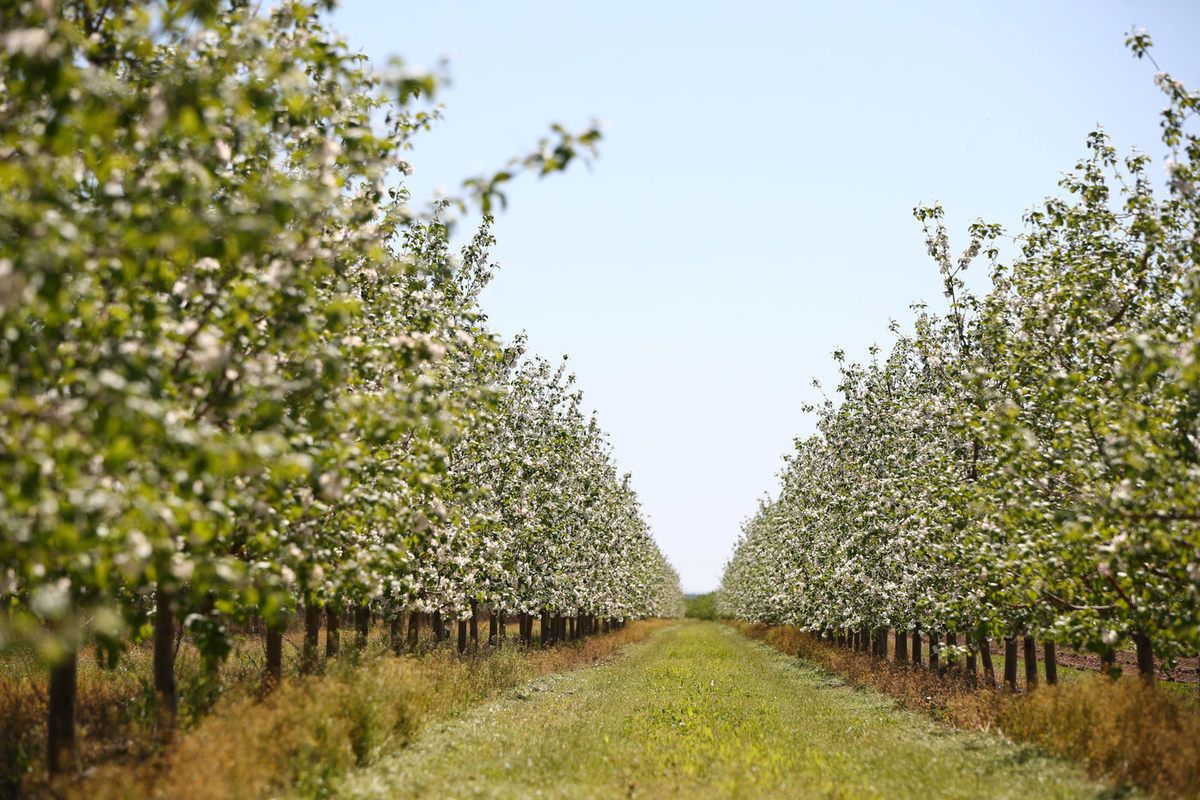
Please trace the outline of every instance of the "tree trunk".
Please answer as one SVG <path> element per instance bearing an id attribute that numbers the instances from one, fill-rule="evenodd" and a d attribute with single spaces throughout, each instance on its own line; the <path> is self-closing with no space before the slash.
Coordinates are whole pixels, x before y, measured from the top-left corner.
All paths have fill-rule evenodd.
<path id="1" fill-rule="evenodd" d="M 339 603 L 329 603 L 326 607 L 326 658 L 334 658 L 340 653 L 340 618 L 341 608 Z"/>
<path id="2" fill-rule="evenodd" d="M 981 633 L 978 638 L 978 644 L 986 681 L 989 687 L 996 688 L 996 677 L 989 639 Z"/>
<path id="3" fill-rule="evenodd" d="M 432 623 L 436 642 L 441 643 L 446 639 L 447 635 L 440 610 L 433 612 Z"/>
<path id="4" fill-rule="evenodd" d="M 392 618 L 390 624 L 389 638 L 392 651 L 394 655 L 399 656 L 403 654 L 404 646 L 404 617 L 403 612 L 396 611 Z"/>
<path id="5" fill-rule="evenodd" d="M 305 607 L 305 634 L 302 655 L 301 671 L 306 674 L 311 674 L 316 672 L 319 666 L 319 657 L 318 648 L 321 623 L 321 608 L 312 603 L 307 603 Z"/>
<path id="6" fill-rule="evenodd" d="M 162 740 L 169 740 L 175 732 L 178 707 L 178 694 L 175 676 L 175 593 L 160 584 L 156 587 L 156 607 L 154 628 L 153 667 L 156 701 L 157 733 Z"/>
<path id="7" fill-rule="evenodd" d="M 1023 653 L 1025 665 L 1025 680 L 1027 690 L 1032 690 L 1038 685 L 1038 669 L 1036 641 L 1032 636 L 1025 636 L 1023 642 Z"/>
<path id="8" fill-rule="evenodd" d="M 946 668 L 952 668 L 956 673 L 960 673 L 962 670 L 962 664 L 957 659 L 951 660 L 948 655 L 947 660 Z M 951 632 L 947 632 L 945 643 L 947 647 L 957 647 L 957 633 Z"/>
<path id="9" fill-rule="evenodd" d="M 498 629 L 499 631 L 498 615 L 493 609 L 489 614 L 489 635 L 488 640 L 489 644 L 494 645 L 498 644 Z"/>
<path id="10" fill-rule="evenodd" d="M 366 604 L 360 603 L 355 605 L 356 648 L 360 650 L 365 648 L 368 640 L 371 617 L 370 607 Z"/>
<path id="11" fill-rule="evenodd" d="M 1057 679 L 1056 647 L 1054 641 L 1044 641 L 1043 646 L 1044 664 L 1046 676 L 1046 683 L 1049 685 L 1057 685 Z"/>
<path id="12" fill-rule="evenodd" d="M 467 620 L 463 619 L 458 621 L 457 626 L 457 649 L 460 654 L 465 653 L 467 648 L 468 634 L 468 625 Z"/>
<path id="13" fill-rule="evenodd" d="M 407 647 L 410 652 L 415 652 L 419 641 L 420 612 L 414 611 L 409 611 L 409 616 L 407 634 Z"/>
<path id="14" fill-rule="evenodd" d="M 977 685 L 978 681 L 978 650 L 976 644 L 972 642 L 970 632 L 964 633 L 964 645 L 968 650 L 966 665 L 969 679 L 973 685 Z"/>
<path id="15" fill-rule="evenodd" d="M 540 619 L 540 645 L 543 649 L 549 647 L 552 643 L 552 633 L 550 629 L 550 614 L 548 610 L 543 610 Z"/>
<path id="16" fill-rule="evenodd" d="M 1009 636 L 1004 639 L 1005 649 L 1004 682 L 1008 689 L 1014 692 L 1017 692 L 1017 667 L 1018 653 L 1017 638 L 1014 636 Z"/>
<path id="17" fill-rule="evenodd" d="M 922 642 L 922 638 L 918 629 L 914 629 L 912 633 L 912 661 L 913 665 L 919 667 L 923 666 Z"/>
<path id="18" fill-rule="evenodd" d="M 908 632 L 898 629 L 894 632 L 894 659 L 897 664 L 907 664 L 908 660 Z"/>
<path id="19" fill-rule="evenodd" d="M 266 665 L 265 670 L 265 680 L 269 689 L 276 687 L 282 682 L 282 653 L 283 633 L 274 626 L 268 626 L 265 635 Z"/>
<path id="20" fill-rule="evenodd" d="M 930 671 L 935 673 L 940 671 L 940 649 L 939 638 L 937 634 L 931 632 L 928 636 L 929 644 L 929 667 Z"/>
<path id="21" fill-rule="evenodd" d="M 477 619 L 478 611 L 478 606 L 477 601 L 473 600 L 470 603 L 469 637 L 474 648 L 478 650 L 479 644 L 478 621 Z"/>
<path id="22" fill-rule="evenodd" d="M 65 656 L 63 661 L 50 669 L 49 686 L 47 740 L 47 761 L 49 772 L 53 775 L 63 774 L 76 768 L 76 743 L 75 718 L 77 687 L 77 652 L 73 647 Z M 15 731 L 6 731 L 5 735 L 16 735 Z"/>
<path id="23" fill-rule="evenodd" d="M 1155 679 L 1155 670 L 1153 650 L 1150 638 L 1144 632 L 1136 631 L 1133 636 L 1135 644 L 1139 676 L 1145 683 L 1153 683 Z"/>
<path id="24" fill-rule="evenodd" d="M 1104 651 L 1100 653 L 1101 663 L 1101 671 L 1106 675 L 1112 677 L 1119 675 L 1119 671 L 1116 667 L 1115 660 L 1115 649 L 1111 647 L 1106 647 Z"/>

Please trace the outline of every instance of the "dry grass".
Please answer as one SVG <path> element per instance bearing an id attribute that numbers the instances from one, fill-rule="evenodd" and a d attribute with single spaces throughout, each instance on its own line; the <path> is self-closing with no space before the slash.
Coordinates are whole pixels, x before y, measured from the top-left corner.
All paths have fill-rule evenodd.
<path id="1" fill-rule="evenodd" d="M 860 686 L 867 686 L 889 694 L 909 709 L 925 711 L 936 719 L 958 727 L 999 730 L 1014 740 L 1032 743 L 1050 753 L 1085 762 L 1092 776 L 1119 784 L 1133 784 L 1164 798 L 1200 798 L 1200 707 L 1196 699 L 1148 685 L 1133 676 L 1114 681 L 1099 675 L 1082 675 L 1080 680 L 1018 695 L 972 685 L 955 674 L 936 675 L 927 670 L 901 666 L 824 643 L 797 628 L 732 623 L 748 636 L 763 640 L 785 653 L 802 656 Z"/>
<path id="2" fill-rule="evenodd" d="M 491 649 L 461 657 L 445 646 L 417 656 L 392 657 L 380 646 L 361 658 L 344 657 L 330 663 L 322 676 L 288 678 L 270 695 L 258 697 L 256 675 L 238 690 L 227 690 L 208 713 L 167 750 L 155 749 L 150 726 L 119 724 L 111 728 L 125 744 L 104 760 L 91 751 L 85 756 L 99 762 L 79 776 L 49 784 L 41 782 L 36 771 L 26 773 L 22 792 L 67 798 L 256 798 L 290 793 L 308 797 L 336 797 L 338 781 L 349 770 L 372 762 L 383 750 L 403 746 L 428 719 L 452 715 L 479 701 L 536 676 L 599 662 L 626 643 L 646 637 L 666 621 L 636 621 L 619 631 L 549 650 Z M 5 728 L 6 747 L 10 730 L 40 730 L 45 707 L 29 707 L 29 690 L 17 690 L 7 708 L 28 728 Z M 85 684 L 81 674 L 80 707 L 103 707 L 105 696 L 127 699 L 129 687 L 115 688 L 112 683 Z M 90 749 L 100 746 L 94 730 L 85 730 L 83 740 Z M 152 691 L 148 713 L 137 718 L 153 718 Z"/>

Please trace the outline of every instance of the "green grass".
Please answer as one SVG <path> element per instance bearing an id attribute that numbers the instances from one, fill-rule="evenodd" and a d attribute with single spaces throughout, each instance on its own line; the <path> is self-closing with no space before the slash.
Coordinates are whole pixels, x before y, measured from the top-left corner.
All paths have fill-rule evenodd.
<path id="1" fill-rule="evenodd" d="M 1117 796 L 1111 790 L 1089 781 L 1080 768 L 986 733 L 955 731 L 903 710 L 881 694 L 850 688 L 833 675 L 747 638 L 728 626 L 697 622 L 667 628 L 608 665 L 540 678 L 495 701 L 428 729 L 414 743 L 349 778 L 340 793 L 353 798 L 399 797 L 580 798 L 605 797 L 866 797 L 1061 798 Z"/>

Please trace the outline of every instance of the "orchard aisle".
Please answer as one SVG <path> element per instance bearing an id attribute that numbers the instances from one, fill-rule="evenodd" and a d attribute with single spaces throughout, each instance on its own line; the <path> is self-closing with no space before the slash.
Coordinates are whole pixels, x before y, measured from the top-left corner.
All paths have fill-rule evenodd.
<path id="1" fill-rule="evenodd" d="M 428 729 L 411 745 L 351 778 L 341 791 L 352 798 L 417 797 L 584 798 L 601 797 L 888 797 L 1038 798 L 1110 796 L 1075 767 L 987 734 L 950 731 L 895 707 L 883 696 L 846 687 L 841 681 L 715 623 L 690 622 L 663 629 L 610 664 L 541 678 L 500 700 Z"/>

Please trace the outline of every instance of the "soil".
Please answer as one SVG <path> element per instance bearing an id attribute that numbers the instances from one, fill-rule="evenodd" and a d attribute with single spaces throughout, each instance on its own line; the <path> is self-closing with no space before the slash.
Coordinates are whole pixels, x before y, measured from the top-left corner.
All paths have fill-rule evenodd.
<path id="1" fill-rule="evenodd" d="M 1168 681 L 1195 684 L 1200 683 L 1200 657 L 1190 657 L 1178 660 L 1174 669 L 1164 672 L 1161 666 L 1163 662 L 1156 658 L 1157 678 Z M 1057 662 L 1061 665 L 1082 670 L 1101 671 L 1101 658 L 1096 654 L 1060 649 L 1057 653 Z M 1122 650 L 1116 653 L 1116 663 L 1126 673 L 1136 673 L 1137 669 L 1136 653 Z M 1004 652 L 1003 642 L 993 642 L 991 648 L 993 654 L 1003 656 Z M 1036 650 L 1039 662 L 1044 661 L 1040 642 Z M 1023 647 L 1019 652 L 1023 655 Z"/>

